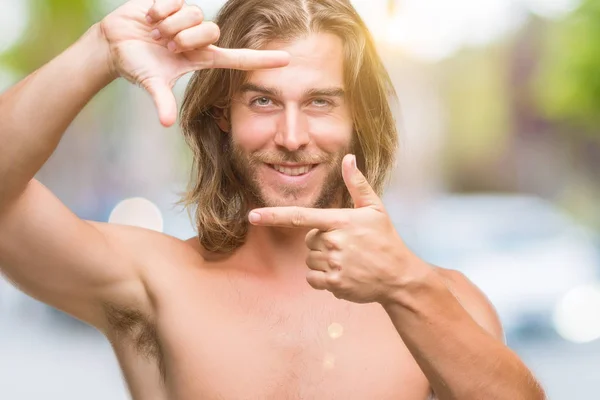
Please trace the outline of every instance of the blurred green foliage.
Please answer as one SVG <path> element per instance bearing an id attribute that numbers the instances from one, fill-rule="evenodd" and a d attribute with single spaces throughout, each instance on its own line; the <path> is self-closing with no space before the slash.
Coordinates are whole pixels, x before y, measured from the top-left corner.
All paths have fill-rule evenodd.
<path id="1" fill-rule="evenodd" d="M 506 148 L 511 130 L 512 117 L 510 107 L 510 85 L 506 66 L 509 55 L 506 45 L 496 44 L 476 51 L 464 50 L 441 65 L 438 72 L 447 106 L 447 113 L 446 117 L 448 130 L 453 133 L 452 140 L 446 144 L 449 148 L 448 155 L 453 163 L 460 160 L 473 164 L 479 164 L 498 157 Z M 468 79 L 457 79 L 457 77 L 468 77 Z"/>
<path id="2" fill-rule="evenodd" d="M 7 51 L 0 55 L 0 63 L 19 76 L 24 75 L 43 65 L 74 42 L 94 23 L 102 17 L 101 0 L 20 0 L 28 2 L 28 26 L 20 41 Z"/>
<path id="3" fill-rule="evenodd" d="M 570 125 L 579 127 L 578 131 L 595 134 L 599 133 L 600 115 L 600 68 L 600 0 L 582 0 L 581 6 L 565 18 L 550 25 L 545 35 L 545 44 L 543 57 L 541 61 L 539 74 L 534 86 L 541 111 L 549 119 L 568 123 Z"/>

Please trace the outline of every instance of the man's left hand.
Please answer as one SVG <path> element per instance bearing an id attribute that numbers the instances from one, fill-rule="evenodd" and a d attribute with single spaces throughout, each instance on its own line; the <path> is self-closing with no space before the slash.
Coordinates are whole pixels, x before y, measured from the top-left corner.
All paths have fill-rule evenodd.
<path id="1" fill-rule="evenodd" d="M 328 290 L 338 298 L 358 303 L 378 302 L 383 304 L 390 301 L 412 277 L 422 273 L 425 264 L 406 247 L 394 228 L 381 200 L 371 187 L 365 177 L 356 166 L 355 155 L 346 155 L 342 163 L 342 173 L 344 181 L 354 202 L 355 209 L 324 209 L 293 207 L 272 207 L 253 210 L 249 216 L 250 222 L 255 225 L 276 227 L 299 228 L 312 228 L 306 236 L 306 244 L 309 250 L 306 263 L 309 268 L 306 281 L 315 289 Z"/>

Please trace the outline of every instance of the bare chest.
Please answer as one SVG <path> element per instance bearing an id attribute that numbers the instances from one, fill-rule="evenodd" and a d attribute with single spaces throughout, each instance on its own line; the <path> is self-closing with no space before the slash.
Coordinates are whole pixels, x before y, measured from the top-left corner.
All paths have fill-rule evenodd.
<path id="1" fill-rule="evenodd" d="M 305 296 L 269 295 L 252 291 L 234 289 L 229 285 L 216 286 L 219 290 L 198 294 L 197 288 L 180 286 L 178 292 L 161 301 L 156 320 L 157 338 L 164 366 L 166 398 L 179 400 L 198 399 L 346 399 L 388 399 L 425 400 L 428 393 L 427 381 L 401 340 L 382 308 L 377 305 L 358 305 L 338 300 L 326 292 Z"/>

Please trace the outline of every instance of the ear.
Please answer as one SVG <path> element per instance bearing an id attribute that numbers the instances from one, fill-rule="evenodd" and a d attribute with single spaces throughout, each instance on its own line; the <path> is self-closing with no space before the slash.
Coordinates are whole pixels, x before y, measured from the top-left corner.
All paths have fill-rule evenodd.
<path id="1" fill-rule="evenodd" d="M 230 121 L 229 120 L 227 110 L 226 110 L 222 108 L 214 107 L 211 114 L 212 114 L 215 121 L 219 127 L 223 132 L 229 133 L 231 129 Z"/>

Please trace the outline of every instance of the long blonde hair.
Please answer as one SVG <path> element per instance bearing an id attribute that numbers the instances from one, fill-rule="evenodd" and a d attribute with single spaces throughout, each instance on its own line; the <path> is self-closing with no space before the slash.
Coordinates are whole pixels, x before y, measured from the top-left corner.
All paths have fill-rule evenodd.
<path id="1" fill-rule="evenodd" d="M 393 166 L 398 142 L 396 127 L 389 102 L 395 95 L 391 81 L 376 50 L 373 40 L 360 16 L 347 0 L 229 0 L 220 11 L 215 21 L 222 33 L 216 45 L 226 48 L 242 48 L 259 49 L 274 40 L 288 42 L 312 33 L 325 32 L 338 35 L 344 43 L 344 77 L 346 97 L 349 101 L 354 125 L 354 152 L 357 158 L 357 164 L 377 193 L 381 194 Z M 196 72 L 187 87 L 181 111 L 181 123 L 184 136 L 193 153 L 193 166 L 189 188 L 182 200 L 183 205 L 195 207 L 195 220 L 200 242 L 207 251 L 223 253 L 232 252 L 244 243 L 248 229 L 247 214 L 250 210 L 246 191 L 232 170 L 227 152 L 229 140 L 216 123 L 215 114 L 228 111 L 232 99 L 249 74 L 242 71 L 223 69 L 207 69 Z M 344 192 L 344 207 L 353 206 L 349 195 Z"/>

